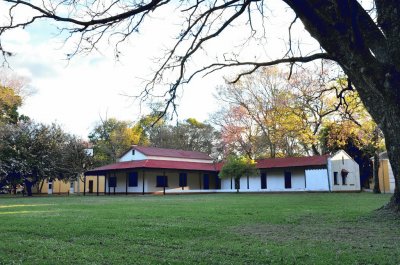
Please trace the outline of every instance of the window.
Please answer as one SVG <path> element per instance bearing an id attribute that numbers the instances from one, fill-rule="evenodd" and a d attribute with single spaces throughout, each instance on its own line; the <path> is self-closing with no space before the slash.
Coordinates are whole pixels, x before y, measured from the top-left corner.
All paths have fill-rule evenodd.
<path id="1" fill-rule="evenodd" d="M 334 185 L 339 185 L 338 180 L 338 172 L 334 172 Z"/>
<path id="2" fill-rule="evenodd" d="M 208 174 L 204 174 L 203 177 L 203 189 L 208 190 L 209 188 L 209 176 Z"/>
<path id="3" fill-rule="evenodd" d="M 128 186 L 131 187 L 137 187 L 138 185 L 138 173 L 136 172 L 130 172 L 128 176 Z"/>
<path id="4" fill-rule="evenodd" d="M 261 173 L 261 189 L 267 189 L 267 177 L 266 173 Z"/>
<path id="5" fill-rule="evenodd" d="M 168 187 L 168 177 L 166 176 L 157 176 L 156 182 L 157 180 L 156 187 Z"/>
<path id="6" fill-rule="evenodd" d="M 109 187 L 116 187 L 117 185 L 116 177 L 115 176 L 113 177 L 109 177 L 109 179 L 108 183 Z"/>
<path id="7" fill-rule="evenodd" d="M 342 156 L 342 163 L 344 166 L 344 156 Z"/>
<path id="8" fill-rule="evenodd" d="M 182 187 L 186 187 L 187 185 L 187 173 L 180 173 L 179 176 L 179 186 Z"/>
<path id="9" fill-rule="evenodd" d="M 290 189 L 292 188 L 291 173 L 292 172 L 286 171 L 284 172 L 285 188 L 286 189 Z"/>
<path id="10" fill-rule="evenodd" d="M 53 189 L 52 188 L 52 182 L 49 182 L 48 187 L 49 190 Z"/>
<path id="11" fill-rule="evenodd" d="M 132 149 L 132 155 L 135 155 L 135 149 Z"/>
<path id="12" fill-rule="evenodd" d="M 347 170 L 343 169 L 342 169 L 341 173 L 342 179 L 342 185 L 347 185 L 347 177 L 349 172 Z"/>
<path id="13" fill-rule="evenodd" d="M 74 188 L 74 182 L 70 182 L 70 188 Z"/>

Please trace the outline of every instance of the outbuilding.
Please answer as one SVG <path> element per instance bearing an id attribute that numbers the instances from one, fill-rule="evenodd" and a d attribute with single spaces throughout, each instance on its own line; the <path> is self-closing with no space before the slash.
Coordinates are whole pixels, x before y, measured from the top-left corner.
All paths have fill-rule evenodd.
<path id="1" fill-rule="evenodd" d="M 230 191 L 237 190 L 241 192 L 271 192 L 328 191 L 360 191 L 360 187 L 359 166 L 345 151 L 341 150 L 331 156 L 327 155 L 320 156 L 300 157 L 281 158 L 261 159 L 256 161 L 256 165 L 260 172 L 260 176 L 254 176 L 242 177 L 238 182 L 231 178 L 221 180 L 221 184 L 222 190 Z"/>

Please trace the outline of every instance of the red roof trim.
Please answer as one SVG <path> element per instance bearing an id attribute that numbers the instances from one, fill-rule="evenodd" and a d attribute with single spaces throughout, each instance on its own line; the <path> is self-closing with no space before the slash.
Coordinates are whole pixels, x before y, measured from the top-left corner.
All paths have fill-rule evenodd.
<path id="1" fill-rule="evenodd" d="M 121 162 L 103 166 L 91 170 L 86 172 L 86 175 L 93 173 L 98 173 L 98 172 L 119 170 L 132 169 L 142 168 L 161 169 L 189 170 L 208 171 L 216 171 L 215 167 L 213 163 L 208 163 L 188 162 L 180 161 L 158 160 L 139 160 L 133 161 Z"/>
<path id="2" fill-rule="evenodd" d="M 323 155 L 321 156 L 299 157 L 277 158 L 262 159 L 256 160 L 257 164 L 257 168 L 261 169 L 276 168 L 298 167 L 313 166 L 326 166 L 329 155 Z"/>
<path id="3" fill-rule="evenodd" d="M 141 160 L 122 162 L 111 164 L 96 168 L 86 172 L 86 175 L 100 172 L 109 171 L 144 168 L 151 169 L 167 169 L 184 170 L 207 171 L 220 171 L 224 163 L 213 164 L 215 163 L 194 162 L 161 160 L 155 160 L 149 159 L 147 160 Z M 327 164 L 328 155 L 324 155 L 322 156 L 300 157 L 265 159 L 257 160 L 256 166 L 260 169 L 283 168 L 315 166 L 326 166 Z"/>

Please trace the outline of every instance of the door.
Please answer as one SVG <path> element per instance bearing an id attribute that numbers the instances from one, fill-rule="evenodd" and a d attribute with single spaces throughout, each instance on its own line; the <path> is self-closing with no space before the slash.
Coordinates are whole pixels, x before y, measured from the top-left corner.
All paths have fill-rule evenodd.
<path id="1" fill-rule="evenodd" d="M 291 189 L 292 187 L 291 174 L 292 173 L 287 171 L 284 173 L 285 185 L 285 189 Z"/>
<path id="2" fill-rule="evenodd" d="M 267 177 L 266 173 L 261 173 L 261 189 L 267 189 Z"/>
<path id="3" fill-rule="evenodd" d="M 93 193 L 93 180 L 89 180 L 89 193 Z"/>
<path id="4" fill-rule="evenodd" d="M 218 176 L 217 174 L 215 177 L 215 181 L 216 185 L 215 183 L 216 187 L 214 188 L 218 189 L 221 189 L 221 180 Z"/>
<path id="5" fill-rule="evenodd" d="M 203 177 L 203 189 L 208 190 L 209 188 L 209 176 L 208 174 L 204 174 Z"/>

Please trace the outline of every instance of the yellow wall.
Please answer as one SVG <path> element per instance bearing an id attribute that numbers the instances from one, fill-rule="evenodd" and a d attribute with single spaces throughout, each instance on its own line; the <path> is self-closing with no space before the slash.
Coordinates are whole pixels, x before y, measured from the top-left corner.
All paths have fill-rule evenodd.
<path id="1" fill-rule="evenodd" d="M 87 176 L 86 179 L 86 192 L 89 193 L 89 184 L 91 180 L 93 183 L 93 193 L 96 193 L 97 191 L 97 176 Z M 99 192 L 104 192 L 104 176 L 99 176 Z M 79 189 L 80 193 L 83 193 L 84 189 L 84 183 L 82 179 L 79 184 Z M 78 190 L 78 184 L 76 181 L 75 186 L 75 192 L 79 191 Z"/>
<path id="2" fill-rule="evenodd" d="M 389 170 L 389 161 L 387 160 L 380 160 L 378 175 L 379 177 L 379 187 L 381 192 L 384 193 L 390 192 Z M 370 184 L 370 189 L 373 189 L 374 187 L 374 179 L 372 176 Z"/>
<path id="3" fill-rule="evenodd" d="M 53 193 L 68 193 L 70 186 L 70 182 L 68 181 L 66 182 L 58 180 L 53 180 Z M 44 180 L 43 182 L 39 183 L 37 189 L 34 191 L 38 191 L 41 184 L 42 186 L 41 193 L 44 194 L 48 194 L 48 180 Z"/>
<path id="4" fill-rule="evenodd" d="M 65 182 L 61 180 L 53 180 L 53 194 L 64 193 L 68 193 L 70 190 L 70 181 Z M 93 181 L 93 193 L 97 193 L 97 176 L 87 176 L 86 179 L 86 192 L 89 192 L 89 185 L 90 181 Z M 74 193 L 78 193 L 78 186 L 80 191 L 82 194 L 84 190 L 84 185 L 83 178 L 82 176 L 82 180 L 79 181 L 79 185 L 78 185 L 78 181 L 74 181 Z M 99 176 L 99 192 L 104 192 L 104 176 Z M 41 194 L 48 194 L 48 180 L 44 180 L 41 192 Z M 41 184 L 40 182 L 38 187 L 34 188 L 34 192 L 38 192 L 39 188 L 42 183 Z"/>
<path id="5" fill-rule="evenodd" d="M 389 171 L 388 160 L 382 160 L 380 161 L 379 174 L 379 181 L 380 191 L 383 192 L 390 192 L 389 173 Z"/>

